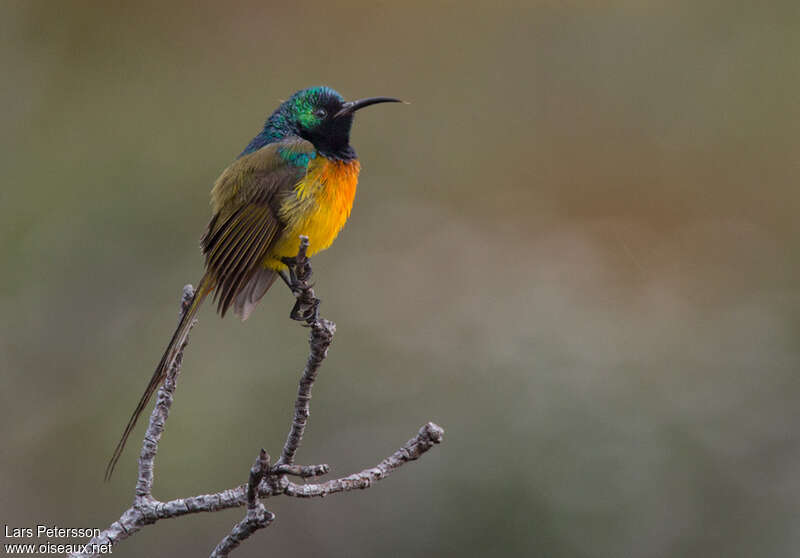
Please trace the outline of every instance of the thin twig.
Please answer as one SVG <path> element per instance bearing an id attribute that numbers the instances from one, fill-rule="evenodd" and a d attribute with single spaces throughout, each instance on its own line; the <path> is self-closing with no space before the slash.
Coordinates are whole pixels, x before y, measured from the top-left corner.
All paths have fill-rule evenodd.
<path id="1" fill-rule="evenodd" d="M 158 502 L 151 497 L 153 478 L 153 465 L 158 446 L 171 406 L 176 386 L 176 380 L 181 368 L 183 353 L 188 343 L 188 339 L 181 345 L 169 370 L 164 383 L 158 390 L 157 399 L 145 435 L 138 463 L 138 474 L 133 505 L 123 513 L 121 517 L 107 528 L 89 541 L 82 552 L 75 552 L 70 556 L 83 557 L 98 556 L 102 551 L 103 547 L 107 549 L 137 532 L 144 526 L 153 523 L 159 518 L 154 507 Z M 183 287 L 180 306 L 180 319 L 187 310 L 195 291 L 190 283 Z M 190 331 L 196 322 L 195 320 L 190 327 Z"/>
<path id="2" fill-rule="evenodd" d="M 308 478 L 325 475 L 329 472 L 330 468 L 328 464 L 322 464 L 318 465 L 305 466 L 295 465 L 276 465 L 271 468 L 271 474 L 288 475 L 303 478 Z"/>
<path id="3" fill-rule="evenodd" d="M 228 556 L 231 551 L 259 529 L 266 527 L 274 521 L 275 517 L 273 513 L 267 510 L 258 498 L 258 488 L 262 480 L 270 472 L 269 457 L 263 447 L 251 470 L 247 487 L 247 511 L 245 517 L 233 527 L 230 533 L 224 537 L 211 554 L 209 558 L 223 558 Z"/>
<path id="4" fill-rule="evenodd" d="M 356 489 L 365 489 L 370 487 L 372 483 L 383 479 L 390 475 L 394 470 L 406 463 L 417 459 L 435 445 L 442 441 L 444 432 L 442 428 L 430 421 L 420 429 L 417 435 L 375 467 L 341 478 L 317 484 L 303 484 L 287 483 L 284 494 L 300 498 L 321 497 L 341 492 L 345 492 Z"/>
<path id="5" fill-rule="evenodd" d="M 300 315 L 311 315 L 306 321 L 310 327 L 310 335 L 309 339 L 310 351 L 299 385 L 292 424 L 277 465 L 290 465 L 294 463 L 295 456 L 301 442 L 310 412 L 311 389 L 315 381 L 321 364 L 326 357 L 336 329 L 335 324 L 318 316 L 319 299 L 316 298 L 313 288 L 309 283 L 312 275 L 312 270 L 305 253 L 309 244 L 308 236 L 301 236 L 300 246 L 295 262 L 297 282 L 295 286 L 297 299 L 294 313 L 299 311 Z"/>
<path id="6" fill-rule="evenodd" d="M 153 474 L 153 466 L 158 447 L 172 404 L 177 383 L 177 379 L 182 363 L 183 353 L 188 341 L 188 334 L 187 339 L 179 349 L 175 359 L 169 369 L 163 385 L 159 389 L 157 395 L 157 402 L 151 415 L 148 427 L 146 431 L 138 463 L 138 475 L 135 493 L 136 497 L 149 498 L 152 492 Z M 188 310 L 194 295 L 194 289 L 190 283 L 183 287 L 179 317 L 179 322 Z M 193 320 L 189 327 L 190 332 L 197 320 Z"/>
<path id="7" fill-rule="evenodd" d="M 442 440 L 444 430 L 432 423 L 425 424 L 415 436 L 402 447 L 374 467 L 346 477 L 315 484 L 295 484 L 288 477 L 312 478 L 327 474 L 330 468 L 326 464 L 306 466 L 295 465 L 294 460 L 308 421 L 311 389 L 335 333 L 335 324 L 318 316 L 319 301 L 309 283 L 312 271 L 306 256 L 308 238 L 301 237 L 300 249 L 294 265 L 297 282 L 294 288 L 297 301 L 291 317 L 300 317 L 310 328 L 310 352 L 299 384 L 292 423 L 279 460 L 271 468 L 267 454 L 263 448 L 250 471 L 248 483 L 216 493 L 199 495 L 162 502 L 152 497 L 153 464 L 173 399 L 186 342 L 181 346 L 161 388 L 146 432 L 140 456 L 134 503 L 118 520 L 88 542 L 84 549 L 69 556 L 87 558 L 109 553 L 110 547 L 131 536 L 145 526 L 157 521 L 202 512 L 210 512 L 246 506 L 246 516 L 233 527 L 212 552 L 211 557 L 223 557 L 256 531 L 269 525 L 276 518 L 259 500 L 280 495 L 304 498 L 327 495 L 370 487 L 372 483 L 381 480 L 403 464 L 416 459 Z M 190 284 L 183 291 L 181 312 L 185 312 L 194 293 Z"/>

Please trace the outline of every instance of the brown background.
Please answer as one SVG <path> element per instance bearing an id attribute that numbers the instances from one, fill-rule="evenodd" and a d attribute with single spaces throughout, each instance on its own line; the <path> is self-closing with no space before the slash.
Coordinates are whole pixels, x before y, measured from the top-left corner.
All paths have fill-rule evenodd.
<path id="1" fill-rule="evenodd" d="M 800 343 L 798 136 L 800 17 L 796 2 L 500 2 L 154 3 L 7 2 L 0 7 L 0 169 L 0 321 L 2 522 L 14 526 L 104 527 L 130 503 L 140 427 L 111 484 L 101 483 L 104 464 L 174 325 L 180 286 L 200 277 L 202 261 L 196 244 L 208 218 L 208 191 L 214 179 L 251 138 L 277 103 L 301 87 L 328 83 L 349 98 L 390 94 L 412 101 L 410 106 L 380 106 L 359 113 L 352 139 L 364 168 L 352 219 L 332 249 L 314 259 L 324 314 L 338 323 L 338 334 L 315 389 L 310 427 L 299 457 L 303 463 L 328 462 L 339 475 L 373 465 L 431 419 L 446 427 L 446 443 L 369 491 L 312 501 L 277 499 L 268 503 L 279 520 L 239 549 L 237 556 L 786 556 L 798 554 Z M 202 310 L 157 465 L 156 495 L 167 499 L 242 483 L 259 446 L 278 454 L 306 347 L 306 331 L 286 319 L 292 300 L 278 285 L 245 325 Z M 238 510 L 159 523 L 115 548 L 114 556 L 205 555 L 242 513 Z"/>

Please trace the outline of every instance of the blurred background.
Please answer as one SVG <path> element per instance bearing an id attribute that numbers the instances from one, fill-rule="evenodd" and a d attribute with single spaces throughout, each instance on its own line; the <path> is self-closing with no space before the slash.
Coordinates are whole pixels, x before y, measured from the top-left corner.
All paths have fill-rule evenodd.
<path id="1" fill-rule="evenodd" d="M 302 87 L 328 83 L 349 98 L 390 94 L 413 102 L 359 112 L 352 139 L 364 166 L 352 218 L 332 249 L 314 258 L 314 270 L 324 315 L 338 323 L 337 335 L 314 391 L 309 429 L 297 459 L 303 463 L 329 463 L 338 477 L 372 466 L 433 420 L 446 428 L 445 443 L 367 491 L 311 501 L 277 498 L 267 502 L 278 520 L 238 549 L 235 556 L 472 556 L 623 557 L 791 556 L 800 553 L 800 292 L 799 155 L 800 13 L 796 3 L 685 2 L 336 2 L 134 3 L 5 1 L 0 8 L 0 169 L 0 320 L 2 520 L 12 526 L 106 527 L 130 504 L 143 425 L 138 427 L 110 485 L 101 482 L 105 464 L 174 327 L 181 288 L 203 272 L 198 242 L 210 215 L 207 195 L 215 178 L 245 146 L 280 100 Z M 245 325 L 204 307 L 188 348 L 175 404 L 156 462 L 155 496 L 165 499 L 218 490 L 242 483 L 259 447 L 280 453 L 307 349 L 307 331 L 287 318 L 293 300 L 279 283 Z M 160 522 L 114 548 L 114 556 L 205 556 L 243 513 L 234 510 Z"/>

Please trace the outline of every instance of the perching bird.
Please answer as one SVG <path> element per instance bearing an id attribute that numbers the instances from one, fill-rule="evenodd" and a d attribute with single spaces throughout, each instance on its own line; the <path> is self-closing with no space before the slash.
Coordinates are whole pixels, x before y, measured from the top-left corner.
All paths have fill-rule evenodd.
<path id="1" fill-rule="evenodd" d="M 301 234 L 309 237 L 308 256 L 328 248 L 348 219 L 354 198 L 360 167 L 356 154 L 348 140 L 355 111 L 373 104 L 400 101 L 394 98 L 376 97 L 346 102 L 340 94 L 327 87 L 311 87 L 297 92 L 279 106 L 266 121 L 263 129 L 216 181 L 211 192 L 212 218 L 201 240 L 206 270 L 146 389 L 140 399 L 106 468 L 106 480 L 110 477 L 139 416 L 166 374 L 188 333 L 189 327 L 204 299 L 213 292 L 219 314 L 223 317 L 230 307 L 244 321 L 280 274 L 287 282 L 285 259 L 294 257 L 298 252 Z"/>

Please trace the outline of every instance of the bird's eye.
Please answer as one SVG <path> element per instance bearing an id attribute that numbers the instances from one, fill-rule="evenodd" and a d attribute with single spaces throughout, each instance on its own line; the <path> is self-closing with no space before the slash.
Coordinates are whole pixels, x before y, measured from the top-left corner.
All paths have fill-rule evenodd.
<path id="1" fill-rule="evenodd" d="M 325 118 L 327 116 L 327 112 L 324 108 L 320 108 L 314 111 L 314 115 L 321 119 Z"/>

